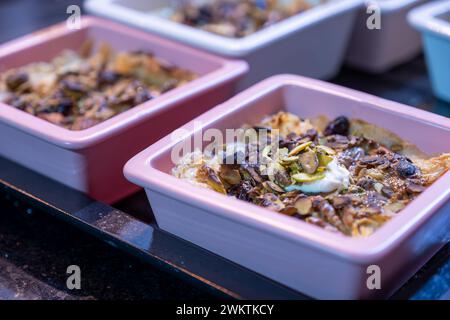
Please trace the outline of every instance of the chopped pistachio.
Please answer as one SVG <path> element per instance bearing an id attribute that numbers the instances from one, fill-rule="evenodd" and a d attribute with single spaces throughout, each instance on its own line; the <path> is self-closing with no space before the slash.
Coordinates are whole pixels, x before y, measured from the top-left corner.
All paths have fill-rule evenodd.
<path id="1" fill-rule="evenodd" d="M 319 161 L 316 155 L 316 153 L 311 150 L 309 150 L 305 152 L 300 154 L 299 158 L 299 162 L 304 172 L 309 173 L 307 174 L 312 174 L 315 172 L 319 165 Z"/>
<path id="2" fill-rule="evenodd" d="M 316 148 L 319 152 L 323 152 L 322 151 L 326 154 L 331 155 L 335 155 L 336 153 L 333 149 L 328 147 L 324 145 L 317 145 Z"/>
<path id="3" fill-rule="evenodd" d="M 316 181 L 324 178 L 325 176 L 325 174 L 323 173 L 309 174 L 301 172 L 302 173 L 299 173 L 292 175 L 292 178 L 297 182 L 306 183 Z"/>
<path id="4" fill-rule="evenodd" d="M 317 155 L 320 167 L 321 166 L 326 167 L 333 159 L 334 158 L 330 156 L 323 153 L 318 153 Z"/>
<path id="5" fill-rule="evenodd" d="M 297 156 L 289 156 L 291 157 L 286 157 L 281 159 L 280 162 L 283 165 L 288 165 L 292 163 L 297 161 L 300 158 Z"/>
<path id="6" fill-rule="evenodd" d="M 289 152 L 288 156 L 293 156 L 304 150 L 312 144 L 312 142 L 310 141 L 301 144 L 297 146 Z"/>

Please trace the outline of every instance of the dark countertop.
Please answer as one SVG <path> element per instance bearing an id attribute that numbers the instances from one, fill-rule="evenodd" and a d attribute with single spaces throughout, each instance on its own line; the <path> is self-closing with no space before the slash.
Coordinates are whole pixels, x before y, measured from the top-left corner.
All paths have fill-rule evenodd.
<path id="1" fill-rule="evenodd" d="M 4 199 L 5 195 L 0 193 L 0 300 L 5 299 L 206 299 L 212 296 L 176 278 L 142 262 L 81 231 L 42 212 L 30 209 L 14 199 Z M 0 5 L 0 43 L 7 41 L 61 21 L 67 18 L 66 9 L 70 4 L 81 5 L 81 0 L 1 0 Z M 66 270 L 69 265 L 78 265 L 82 271 L 82 289 L 70 291 L 66 287 Z"/>
<path id="2" fill-rule="evenodd" d="M 36 209 L 31 209 L 22 202 L 0 192 L 0 299 L 203 299 L 212 298 L 210 294 L 112 247 L 72 226 Z M 423 58 L 419 58 L 380 77 L 376 77 L 344 69 L 334 82 L 444 115 L 450 117 L 450 106 L 436 99 L 432 96 Z M 67 5 L 79 4 L 83 1 L 69 0 L 48 0 L 44 1 L 22 0 L 2 0 L 0 4 L 0 43 L 65 19 Z M 450 250 L 448 246 L 437 254 L 427 266 L 414 277 L 421 277 L 422 281 L 412 281 L 396 294 L 395 298 L 432 299 L 443 298 L 435 292 L 442 293 L 442 289 L 447 290 L 450 282 Z M 74 264 L 80 266 L 82 273 L 82 290 L 69 291 L 66 286 L 66 267 Z"/>

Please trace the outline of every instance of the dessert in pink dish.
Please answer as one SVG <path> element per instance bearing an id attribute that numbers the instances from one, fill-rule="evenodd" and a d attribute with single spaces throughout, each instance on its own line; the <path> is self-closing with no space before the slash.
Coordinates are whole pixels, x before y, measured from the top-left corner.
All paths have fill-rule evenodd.
<path id="1" fill-rule="evenodd" d="M 129 180 L 145 188 L 158 224 L 163 229 L 294 289 L 316 298 L 351 299 L 388 297 L 408 279 L 438 250 L 447 242 L 450 235 L 450 194 L 449 151 L 450 121 L 446 118 L 370 95 L 319 81 L 297 76 L 283 75 L 270 78 L 254 86 L 185 125 L 175 134 L 165 137 L 130 160 L 123 171 Z M 281 148 L 275 153 L 264 147 L 260 153 L 269 161 L 264 167 L 276 166 L 273 177 L 264 174 L 260 163 L 257 171 L 247 164 L 218 165 L 206 156 L 211 140 L 206 138 L 198 147 L 201 166 L 191 160 L 192 153 L 173 161 L 183 147 L 191 145 L 209 129 L 222 132 L 228 129 L 249 128 L 261 130 L 269 127 L 270 141 L 275 141 L 272 130 L 281 130 Z M 381 272 L 380 289 L 374 289 L 369 276 L 377 270 Z M 351 215 L 344 209 L 347 205 L 356 210 Z M 229 157 L 218 152 L 222 161 Z M 320 125 L 321 116 L 329 119 Z M 350 150 L 355 157 L 348 157 Z M 232 153 L 234 160 L 238 153 Z"/>
<path id="2" fill-rule="evenodd" d="M 109 203 L 116 201 L 137 189 L 125 180 L 121 168 L 130 157 L 179 126 L 225 100 L 233 94 L 236 81 L 247 72 L 246 62 L 227 60 L 204 53 L 119 24 L 83 15 L 81 28 L 77 30 L 70 29 L 63 23 L 1 45 L 0 54 L 0 155 L 10 159 L 73 188 L 87 193 L 95 199 Z"/>

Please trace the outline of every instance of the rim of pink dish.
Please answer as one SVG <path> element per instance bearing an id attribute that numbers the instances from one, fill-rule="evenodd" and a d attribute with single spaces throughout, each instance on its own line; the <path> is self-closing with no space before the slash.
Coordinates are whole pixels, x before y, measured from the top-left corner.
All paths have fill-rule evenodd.
<path id="1" fill-rule="evenodd" d="M 188 52 L 193 56 L 218 65 L 217 69 L 204 75 L 184 85 L 174 89 L 156 98 L 132 108 L 85 130 L 74 131 L 63 128 L 8 105 L 0 102 L 0 120 L 25 132 L 67 149 L 82 149 L 102 141 L 152 117 L 163 111 L 167 111 L 179 104 L 225 83 L 243 76 L 248 71 L 248 66 L 245 61 L 224 59 L 159 37 L 154 35 L 113 22 L 90 16 L 82 16 L 81 23 L 81 29 L 85 29 L 98 26 L 114 32 L 125 33 L 129 36 L 147 43 L 155 42 L 175 51 L 182 52 Z M 0 58 L 4 56 L 27 50 L 32 54 L 33 46 L 50 40 L 59 38 L 81 30 L 72 30 L 66 27 L 66 21 L 0 45 Z"/>
<path id="2" fill-rule="evenodd" d="M 154 167 L 158 158 L 169 151 L 178 143 L 191 136 L 200 129 L 193 124 L 201 120 L 202 128 L 219 121 L 226 115 L 242 109 L 263 95 L 287 85 L 311 89 L 315 91 L 339 96 L 362 103 L 364 108 L 378 108 L 395 116 L 411 118 L 431 126 L 436 126 L 450 131 L 450 119 L 394 102 L 318 80 L 289 75 L 278 75 L 270 78 L 254 86 L 183 126 L 187 133 L 182 138 L 174 140 L 170 135 L 163 138 L 131 159 L 124 168 L 125 176 L 131 181 L 143 187 L 159 193 L 165 194 L 228 219 L 239 222 L 303 245 L 314 247 L 322 252 L 360 263 L 369 263 L 389 253 L 413 233 L 450 199 L 450 171 L 440 178 L 407 206 L 396 216 L 367 238 L 353 238 L 330 232 L 304 222 L 210 190 L 197 187 L 176 178 Z"/>

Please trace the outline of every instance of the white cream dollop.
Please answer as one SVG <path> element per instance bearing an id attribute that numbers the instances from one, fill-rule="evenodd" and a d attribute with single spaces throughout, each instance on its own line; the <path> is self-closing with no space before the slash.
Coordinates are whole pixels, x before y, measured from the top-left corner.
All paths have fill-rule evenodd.
<path id="1" fill-rule="evenodd" d="M 350 174 L 348 170 L 344 167 L 338 164 L 337 160 L 333 159 L 327 166 L 324 172 L 325 174 L 324 178 L 308 183 L 304 183 L 295 187 L 299 190 L 306 193 L 322 193 L 331 192 L 337 190 L 341 190 L 349 187 L 349 178 Z"/>

